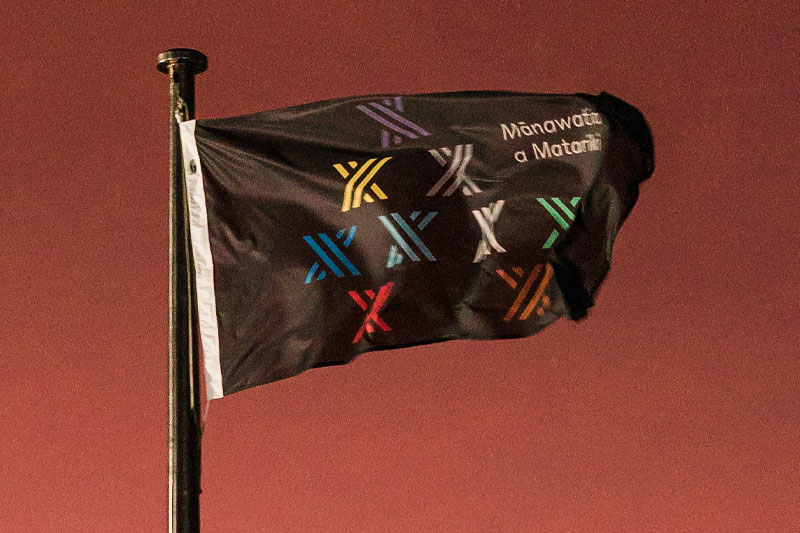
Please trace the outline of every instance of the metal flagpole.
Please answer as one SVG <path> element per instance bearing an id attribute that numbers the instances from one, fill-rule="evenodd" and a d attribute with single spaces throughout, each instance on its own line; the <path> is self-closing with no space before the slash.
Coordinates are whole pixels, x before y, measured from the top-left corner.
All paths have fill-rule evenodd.
<path id="1" fill-rule="evenodd" d="M 169 411 L 169 493 L 168 500 L 170 533 L 199 533 L 199 507 L 201 460 L 200 421 L 200 388 L 193 273 L 186 194 L 177 119 L 188 120 L 194 118 L 194 76 L 207 68 L 207 57 L 198 51 L 189 49 L 171 49 L 159 54 L 157 61 L 158 70 L 168 75 L 170 82 L 170 181 L 169 211 L 170 217 L 169 262 L 169 393 L 168 397 Z"/>

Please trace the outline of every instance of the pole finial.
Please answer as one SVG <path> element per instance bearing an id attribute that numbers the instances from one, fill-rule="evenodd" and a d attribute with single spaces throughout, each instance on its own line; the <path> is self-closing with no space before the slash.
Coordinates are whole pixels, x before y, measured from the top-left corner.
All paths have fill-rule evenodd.
<path id="1" fill-rule="evenodd" d="M 203 72 L 207 69 L 207 57 L 202 53 L 194 49 L 182 48 L 173 48 L 159 54 L 157 60 L 157 69 L 161 72 L 165 74 L 169 72 L 169 66 L 175 64 L 181 63 L 186 64 L 191 68 L 193 74 L 197 74 Z"/>

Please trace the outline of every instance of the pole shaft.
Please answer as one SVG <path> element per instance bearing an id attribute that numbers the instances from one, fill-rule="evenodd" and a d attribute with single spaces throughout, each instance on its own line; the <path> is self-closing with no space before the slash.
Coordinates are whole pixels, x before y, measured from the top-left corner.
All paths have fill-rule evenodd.
<path id="1" fill-rule="evenodd" d="M 206 60 L 204 55 L 197 51 L 185 49 L 173 49 L 158 55 L 158 69 L 169 76 L 170 84 L 169 105 L 170 109 L 169 128 L 170 135 L 169 256 L 169 382 L 168 405 L 169 412 L 168 461 L 168 532 L 173 533 L 199 533 L 199 506 L 201 462 L 200 418 L 200 386 L 193 271 L 186 192 L 182 163 L 180 138 L 176 116 L 186 121 L 194 118 L 194 75 L 205 70 Z"/>

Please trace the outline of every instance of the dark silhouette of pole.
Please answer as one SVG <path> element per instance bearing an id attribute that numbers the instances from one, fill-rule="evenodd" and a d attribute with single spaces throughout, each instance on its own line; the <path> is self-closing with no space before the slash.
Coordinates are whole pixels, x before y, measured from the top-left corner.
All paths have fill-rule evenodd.
<path id="1" fill-rule="evenodd" d="M 189 49 L 171 49 L 159 54 L 157 61 L 158 70 L 168 75 L 170 83 L 169 104 L 170 158 L 171 162 L 170 175 L 169 215 L 170 219 L 169 240 L 169 387 L 169 446 L 168 469 L 169 481 L 168 508 L 170 533 L 199 533 L 199 504 L 201 468 L 201 438 L 200 388 L 194 288 L 194 280 L 186 195 L 178 127 L 178 121 L 194 119 L 194 76 L 207 68 L 207 57 L 198 51 Z"/>

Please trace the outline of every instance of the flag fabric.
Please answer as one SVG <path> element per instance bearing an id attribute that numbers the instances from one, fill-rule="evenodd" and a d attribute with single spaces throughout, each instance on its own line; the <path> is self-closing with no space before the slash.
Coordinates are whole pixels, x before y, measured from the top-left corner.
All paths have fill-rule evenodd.
<path id="1" fill-rule="evenodd" d="M 561 95 L 496 92 L 461 92 L 417 95 L 379 95 L 344 98 L 231 118 L 182 122 L 180 126 L 189 207 L 199 329 L 209 399 L 296 375 L 309 368 L 345 363 L 363 352 L 457 339 L 497 339 L 531 336 L 560 317 L 583 318 L 609 269 L 614 239 L 637 199 L 640 184 L 654 169 L 652 136 L 642 114 L 632 106 L 606 93 Z"/>

